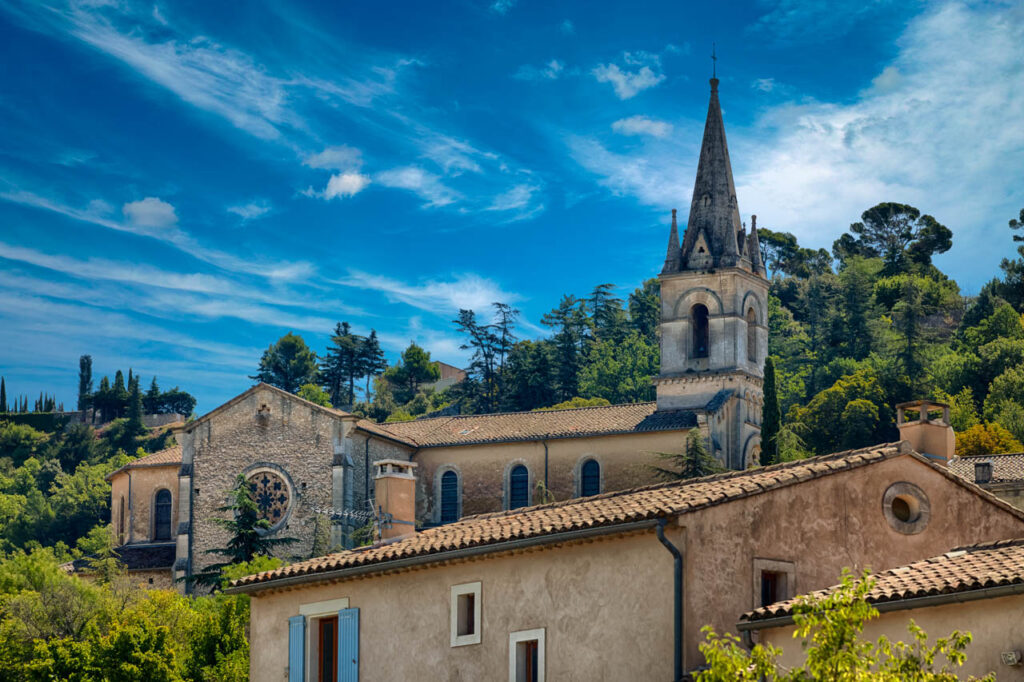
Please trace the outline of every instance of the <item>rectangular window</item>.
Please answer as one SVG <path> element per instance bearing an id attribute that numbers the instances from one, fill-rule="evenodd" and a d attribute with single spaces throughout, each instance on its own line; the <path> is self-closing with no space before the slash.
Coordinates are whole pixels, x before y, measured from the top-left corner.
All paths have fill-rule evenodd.
<path id="1" fill-rule="evenodd" d="M 761 576 L 761 605 L 766 606 L 782 600 L 784 592 L 785 576 L 784 574 L 772 571 L 762 571 Z"/>
<path id="2" fill-rule="evenodd" d="M 789 561 L 754 558 L 753 563 L 753 580 L 752 607 L 756 608 L 768 605 L 791 598 L 795 593 L 795 564 Z"/>
<path id="3" fill-rule="evenodd" d="M 318 646 L 319 653 L 318 660 L 318 682 L 336 682 L 337 671 L 338 631 L 338 617 L 318 618 L 319 629 Z"/>
<path id="4" fill-rule="evenodd" d="M 545 682 L 545 645 L 544 641 L 545 629 L 536 629 L 510 633 L 509 648 L 509 682 Z"/>
<path id="5" fill-rule="evenodd" d="M 450 615 L 451 647 L 479 644 L 481 640 L 481 582 L 474 582 L 451 587 Z"/>

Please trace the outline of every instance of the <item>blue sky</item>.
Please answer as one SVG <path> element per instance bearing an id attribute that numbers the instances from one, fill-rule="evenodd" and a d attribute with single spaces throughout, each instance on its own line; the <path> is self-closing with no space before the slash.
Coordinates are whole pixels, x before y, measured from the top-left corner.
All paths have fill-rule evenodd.
<path id="1" fill-rule="evenodd" d="M 360 333 L 376 328 L 391 358 L 413 339 L 452 364 L 464 359 L 450 322 L 461 306 L 481 310 L 497 300 L 522 309 L 522 336 L 541 335 L 540 318 L 565 293 L 583 295 L 598 283 L 613 282 L 624 295 L 661 268 L 670 208 L 687 210 L 707 101 L 711 43 L 716 41 L 721 94 L 743 219 L 757 213 L 760 225 L 795 233 L 805 245 L 827 247 L 867 207 L 884 200 L 912 203 L 954 230 L 954 249 L 937 261 L 973 294 L 1012 250 L 1005 224 L 1024 204 L 1024 7 L 1017 3 L 756 0 L 750 3 L 462 1 L 442 2 L 139 2 L 80 0 L 63 3 L 0 0 L 0 345 L 0 367 L 10 394 L 46 390 L 73 405 L 79 354 L 91 353 L 97 375 L 128 368 L 195 393 L 204 412 L 248 387 L 262 348 L 292 330 L 321 351 L 336 320 L 349 320 Z"/>

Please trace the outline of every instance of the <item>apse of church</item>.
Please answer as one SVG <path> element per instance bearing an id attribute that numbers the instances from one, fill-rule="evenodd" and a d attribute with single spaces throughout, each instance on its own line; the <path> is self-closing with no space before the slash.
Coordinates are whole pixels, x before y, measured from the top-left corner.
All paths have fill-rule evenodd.
<path id="1" fill-rule="evenodd" d="M 752 216 L 749 234 L 741 221 L 718 94 L 718 79 L 711 79 L 711 94 L 697 172 L 686 229 L 680 244 L 676 213 L 673 209 L 667 255 L 659 278 L 661 289 L 661 373 L 656 379 L 658 410 L 704 409 L 712 450 L 728 468 L 740 469 L 755 463 L 760 451 L 763 365 L 767 352 L 767 304 L 768 284 L 756 234 L 756 217 Z"/>

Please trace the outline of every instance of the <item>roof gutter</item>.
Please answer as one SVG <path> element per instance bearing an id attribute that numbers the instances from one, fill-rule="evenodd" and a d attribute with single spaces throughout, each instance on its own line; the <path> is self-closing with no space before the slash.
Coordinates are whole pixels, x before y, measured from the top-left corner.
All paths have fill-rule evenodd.
<path id="1" fill-rule="evenodd" d="M 929 607 L 1023 594 L 1024 594 L 1024 582 L 1010 585 L 1004 585 L 965 591 L 890 601 L 871 604 L 881 613 Z M 786 626 L 794 624 L 793 614 L 751 621 L 742 621 L 737 624 L 737 628 L 740 632 Z"/>
<path id="2" fill-rule="evenodd" d="M 291 576 L 254 583 L 228 587 L 224 592 L 231 594 L 250 594 L 266 590 L 321 582 L 405 568 L 533 547 L 654 528 L 660 521 L 656 518 L 640 521 L 581 529 L 546 535 L 530 537 L 393 560 L 296 576 Z"/>

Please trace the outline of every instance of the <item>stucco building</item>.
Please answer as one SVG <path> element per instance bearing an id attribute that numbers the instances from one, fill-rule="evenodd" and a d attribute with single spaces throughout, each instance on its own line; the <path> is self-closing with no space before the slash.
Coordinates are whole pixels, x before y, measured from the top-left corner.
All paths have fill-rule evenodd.
<path id="1" fill-rule="evenodd" d="M 987 490 L 1016 507 L 1024 509 L 1024 453 L 999 454 L 958 457 L 950 461 L 950 469 L 959 475 Z"/>
<path id="2" fill-rule="evenodd" d="M 959 676 L 977 678 L 994 673 L 999 680 L 1024 679 L 1024 569 L 1024 538 L 961 547 L 939 555 L 881 572 L 873 576 L 875 583 L 866 598 L 880 613 L 879 617 L 868 622 L 861 637 L 873 641 L 883 635 L 893 642 L 912 643 L 907 627 L 911 619 L 928 634 L 930 644 L 956 630 L 972 633 L 972 641 L 965 650 L 967 658 L 964 667 L 949 666 Z M 788 668 L 802 663 L 803 652 L 798 640 L 793 638 L 793 599 L 744 613 L 737 627 L 759 643 L 770 644 L 782 650 L 779 662 Z M 833 587 L 817 594 L 824 595 L 837 589 Z M 937 666 L 947 662 L 939 660 Z"/>
<path id="3" fill-rule="evenodd" d="M 251 594 L 251 676 L 254 681 L 315 681 L 321 667 L 339 671 L 339 679 L 367 681 L 421 678 L 463 680 L 672 680 L 702 664 L 698 648 L 703 624 L 734 632 L 739 615 L 762 605 L 834 584 L 843 568 L 884 570 L 964 544 L 1022 535 L 1023 513 L 918 453 L 904 442 L 694 480 L 660 484 L 545 505 L 479 515 L 417 532 L 407 524 L 394 524 L 383 543 L 301 562 L 237 581 L 233 591 Z M 411 518 L 414 468 L 401 462 L 381 464 L 376 480 L 395 520 Z"/>

